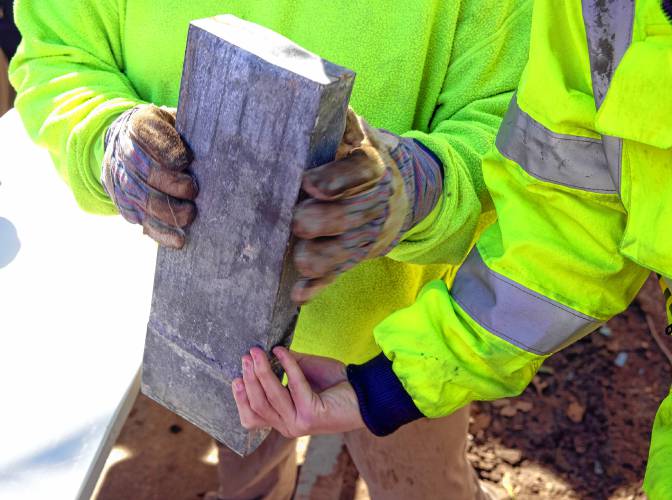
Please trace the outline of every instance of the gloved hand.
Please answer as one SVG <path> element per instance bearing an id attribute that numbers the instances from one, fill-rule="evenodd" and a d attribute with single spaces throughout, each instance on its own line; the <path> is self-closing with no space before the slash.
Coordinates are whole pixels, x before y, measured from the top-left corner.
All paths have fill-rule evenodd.
<path id="1" fill-rule="evenodd" d="M 124 218 L 130 222 L 142 225 L 145 233 L 162 245 L 173 248 L 181 248 L 185 242 L 184 228 L 193 221 L 196 211 L 193 201 L 197 195 L 198 189 L 195 179 L 185 171 L 191 160 L 191 155 L 175 128 L 175 110 L 148 105 L 140 105 L 120 115 L 109 128 L 105 137 L 105 153 L 102 166 L 101 181 L 106 191 Z"/>
<path id="2" fill-rule="evenodd" d="M 442 189 L 442 164 L 427 150 L 414 140 L 397 136 L 389 132 L 372 127 L 349 108 L 345 132 L 334 161 L 306 172 L 301 188 L 310 196 L 296 207 L 293 224 L 293 231 L 298 240 L 293 254 L 297 269 L 302 276 L 292 289 L 292 299 L 299 304 L 307 302 L 339 275 L 362 261 L 386 254 L 397 244 L 403 234 L 427 216 L 438 202 Z"/>

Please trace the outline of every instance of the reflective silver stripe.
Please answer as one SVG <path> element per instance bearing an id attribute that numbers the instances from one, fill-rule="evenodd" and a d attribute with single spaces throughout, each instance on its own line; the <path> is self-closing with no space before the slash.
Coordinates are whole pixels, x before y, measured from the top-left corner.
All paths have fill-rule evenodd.
<path id="1" fill-rule="evenodd" d="M 616 192 L 620 195 L 621 183 L 622 157 L 623 140 L 621 138 L 604 135 L 602 138 L 604 150 L 610 174 L 611 177 L 616 188 Z"/>
<path id="2" fill-rule="evenodd" d="M 607 92 L 616 69 L 631 43 L 634 20 L 634 0 L 582 0 L 582 10 L 588 44 L 595 101 L 598 109 L 601 105 Z"/>
<path id="3" fill-rule="evenodd" d="M 527 351 L 540 355 L 553 353 L 580 339 L 597 328 L 602 322 L 572 309 L 531 290 L 488 268 L 475 247 L 458 272 L 451 291 L 452 296 L 470 317 L 489 332 Z"/>
<path id="4" fill-rule="evenodd" d="M 542 180 L 582 190 L 604 193 L 615 193 L 616 189 L 609 171 L 602 142 L 596 139 L 554 133 L 520 109 L 514 96 L 497 135 L 496 144 L 501 154 L 518 164 L 529 174 Z"/>
<path id="5" fill-rule="evenodd" d="M 612 78 L 626 51 L 631 44 L 635 9 L 634 0 L 582 0 L 582 11 L 588 44 L 594 97 L 597 109 L 600 108 L 608 91 Z M 611 175 L 620 194 L 621 177 L 622 139 L 614 137 L 603 136 L 603 144 Z"/>

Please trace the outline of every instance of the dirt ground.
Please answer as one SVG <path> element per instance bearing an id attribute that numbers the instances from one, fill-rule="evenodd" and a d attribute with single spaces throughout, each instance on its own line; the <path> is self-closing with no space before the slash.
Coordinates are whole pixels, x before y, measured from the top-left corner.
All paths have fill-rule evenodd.
<path id="1" fill-rule="evenodd" d="M 641 487 L 646 461 L 651 428 L 656 409 L 672 383 L 672 368 L 649 331 L 646 314 L 661 333 L 665 325 L 662 298 L 654 280 L 650 280 L 632 307 L 601 330 L 551 358 L 545 363 L 532 384 L 519 398 L 488 403 L 478 403 L 473 405 L 469 457 L 482 479 L 493 483 L 510 498 L 562 500 L 577 499 L 645 499 Z M 178 417 L 145 398 L 140 396 L 119 438 L 93 498 L 98 500 L 200 500 L 205 492 L 217 488 L 214 447 L 207 436 Z M 356 497 L 360 500 L 367 498 L 365 486 L 360 484 Z M 661 340 L 672 350 L 672 339 L 666 337 Z M 304 439 L 300 444 L 303 452 L 307 443 Z"/>
<path id="2" fill-rule="evenodd" d="M 212 440 L 203 432 L 141 394 L 136 402 L 108 460 L 93 497 L 96 500 L 201 500 L 206 492 L 217 489 L 216 453 Z"/>
<path id="3" fill-rule="evenodd" d="M 650 333 L 646 318 L 647 312 L 660 333 L 666 325 L 661 295 L 655 281 L 651 279 L 628 311 L 609 322 L 607 327 L 550 358 L 521 397 L 511 400 L 475 404 L 472 413 L 470 459 L 482 478 L 498 483 L 517 499 L 645 499 L 641 488 L 647 457 L 651 429 L 656 410 L 672 384 L 672 368 Z M 661 340 L 672 350 L 672 339 L 666 337 Z"/>

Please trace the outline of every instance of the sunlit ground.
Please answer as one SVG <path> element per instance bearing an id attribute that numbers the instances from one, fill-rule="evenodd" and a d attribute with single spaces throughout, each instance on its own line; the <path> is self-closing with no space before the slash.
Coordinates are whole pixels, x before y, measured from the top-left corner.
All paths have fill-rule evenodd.
<path id="1" fill-rule="evenodd" d="M 113 447 L 104 466 L 97 484 L 92 495 L 92 500 L 96 499 L 102 484 L 104 484 L 108 471 L 117 464 L 132 457 L 132 452 L 124 446 L 118 445 Z"/>
<path id="2" fill-rule="evenodd" d="M 568 483 L 552 471 L 535 464 L 529 464 L 524 468 L 517 469 L 514 473 L 506 472 L 499 483 L 493 483 L 496 491 L 503 498 L 522 500 L 551 497 L 572 500 L 583 500 L 576 494 Z M 93 500 L 97 499 L 100 488 L 104 482 L 110 469 L 122 462 L 133 458 L 133 452 L 125 446 L 118 445 L 113 448 L 103 469 L 97 486 L 92 496 Z M 310 441 L 310 437 L 303 437 L 297 441 L 297 459 L 299 466 L 305 462 Z M 217 465 L 217 449 L 213 443 L 201 458 L 202 462 L 209 465 Z M 520 496 L 521 487 L 517 485 L 521 480 L 527 483 L 534 482 L 538 492 L 536 496 Z M 360 478 L 357 484 L 357 488 L 354 500 L 369 500 L 369 495 L 368 489 L 364 481 Z M 626 500 L 632 498 L 631 494 L 624 487 L 613 493 L 608 499 L 613 500 Z"/>

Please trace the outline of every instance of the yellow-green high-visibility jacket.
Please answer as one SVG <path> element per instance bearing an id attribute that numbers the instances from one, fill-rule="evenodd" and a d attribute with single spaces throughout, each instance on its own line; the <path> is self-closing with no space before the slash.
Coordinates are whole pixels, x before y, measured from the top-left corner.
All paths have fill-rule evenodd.
<path id="1" fill-rule="evenodd" d="M 521 393 L 545 358 L 579 339 L 628 307 L 651 271 L 672 278 L 672 23 L 666 18 L 660 0 L 536 0 L 534 7 L 529 60 L 497 138 L 495 150 L 484 159 L 483 173 L 498 220 L 486 230 L 452 282 L 434 281 L 425 286 L 414 305 L 399 311 L 376 328 L 375 335 L 396 374 L 420 411 L 430 417 L 448 414 L 472 400 L 488 400 Z M 672 498 L 672 395 L 662 404 L 655 423 L 645 488 L 652 499 Z"/>

